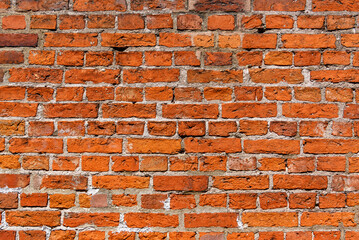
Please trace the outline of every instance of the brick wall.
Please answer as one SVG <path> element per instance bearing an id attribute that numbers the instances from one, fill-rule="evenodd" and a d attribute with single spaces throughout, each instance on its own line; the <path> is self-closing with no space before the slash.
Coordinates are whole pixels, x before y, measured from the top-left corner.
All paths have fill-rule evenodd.
<path id="1" fill-rule="evenodd" d="M 358 240 L 359 168 L 359 54 L 359 1 L 350 0 L 0 0 L 0 240 L 122 240 L 195 240 Z"/>

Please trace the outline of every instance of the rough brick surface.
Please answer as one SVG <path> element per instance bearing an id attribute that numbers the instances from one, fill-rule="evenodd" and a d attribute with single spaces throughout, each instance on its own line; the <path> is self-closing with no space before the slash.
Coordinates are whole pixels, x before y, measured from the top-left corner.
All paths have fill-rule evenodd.
<path id="1" fill-rule="evenodd" d="M 281 240 L 359 240 L 359 171 L 359 1 L 355 0 L 0 0 L 0 240 Z"/>

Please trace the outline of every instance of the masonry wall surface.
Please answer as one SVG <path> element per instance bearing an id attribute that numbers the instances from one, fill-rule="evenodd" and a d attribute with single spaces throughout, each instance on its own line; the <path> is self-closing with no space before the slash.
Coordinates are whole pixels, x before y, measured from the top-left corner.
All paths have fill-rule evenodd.
<path id="1" fill-rule="evenodd" d="M 180 240 L 359 240 L 359 120 L 359 33 L 359 1 L 352 0 L 77 0 L 0 0 L 0 240 L 122 240 Z"/>

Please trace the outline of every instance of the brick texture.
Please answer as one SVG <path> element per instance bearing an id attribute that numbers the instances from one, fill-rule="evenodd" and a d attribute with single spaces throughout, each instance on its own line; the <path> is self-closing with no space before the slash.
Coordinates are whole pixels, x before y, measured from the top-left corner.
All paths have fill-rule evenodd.
<path id="1" fill-rule="evenodd" d="M 359 1 L 355 0 L 0 0 L 0 240 L 278 240 L 358 240 L 359 170 Z"/>

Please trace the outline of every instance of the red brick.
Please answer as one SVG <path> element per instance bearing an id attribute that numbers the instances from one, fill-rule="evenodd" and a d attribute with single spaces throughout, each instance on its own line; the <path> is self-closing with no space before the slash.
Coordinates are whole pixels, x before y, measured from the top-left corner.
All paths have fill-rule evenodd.
<path id="1" fill-rule="evenodd" d="M 3 188 L 7 187 L 10 188 L 23 188 L 29 185 L 30 181 L 30 179 L 29 175 L 21 174 L 1 174 L 0 183 L 0 187 Z"/>
<path id="2" fill-rule="evenodd" d="M 184 216 L 184 223 L 186 228 L 211 227 L 219 227 L 230 228 L 237 227 L 237 213 L 222 213 L 218 212 L 220 213 L 186 213 Z"/>
<path id="3" fill-rule="evenodd" d="M 154 51 L 150 52 L 145 52 L 145 59 L 146 65 L 151 66 L 171 66 L 172 64 L 172 54 L 171 52 L 157 51 Z"/>
<path id="4" fill-rule="evenodd" d="M 81 153 L 85 152 L 104 153 L 121 153 L 122 151 L 122 139 L 114 138 L 78 138 L 76 139 L 72 138 L 67 140 L 67 142 L 68 152 Z"/>
<path id="5" fill-rule="evenodd" d="M 263 91 L 261 87 L 235 87 L 234 92 L 237 101 L 258 101 L 262 100 L 263 96 Z"/>
<path id="6" fill-rule="evenodd" d="M 282 37 L 283 47 L 286 48 L 334 48 L 336 47 L 335 43 L 336 39 L 334 35 L 328 34 L 283 34 Z"/>
<path id="7" fill-rule="evenodd" d="M 176 131 L 176 123 L 174 122 L 149 122 L 147 128 L 148 126 L 148 131 L 150 135 L 161 136 L 171 136 L 175 135 Z"/>
<path id="8" fill-rule="evenodd" d="M 294 21 L 291 16 L 283 15 L 270 15 L 266 16 L 266 28 L 273 29 L 289 29 L 293 28 L 294 22 Z"/>
<path id="9" fill-rule="evenodd" d="M 355 10 L 359 8 L 359 3 L 354 1 L 355 2 L 348 0 L 344 0 L 339 3 L 339 2 L 331 0 L 313 0 L 312 7 L 312 8 L 314 12 L 329 11 L 357 11 Z"/>
<path id="10" fill-rule="evenodd" d="M 18 208 L 18 194 L 16 193 L 0 193 L 0 207 L 3 209 L 14 209 Z M 1 237 L 1 233 L 0 235 Z"/>
<path id="11" fill-rule="evenodd" d="M 300 136 L 322 137 L 323 137 L 326 131 L 327 125 L 328 127 L 328 122 L 318 121 L 301 121 L 299 125 L 299 132 Z"/>
<path id="12" fill-rule="evenodd" d="M 202 206 L 223 207 L 226 207 L 227 199 L 227 195 L 225 194 L 201 194 L 200 197 L 199 205 Z"/>
<path id="13" fill-rule="evenodd" d="M 142 135 L 144 131 L 144 122 L 135 121 L 131 121 L 127 122 L 125 121 L 121 121 L 117 123 L 116 128 L 116 133 L 121 135 Z"/>
<path id="14" fill-rule="evenodd" d="M 56 21 L 57 17 L 56 15 L 33 15 L 31 16 L 30 27 L 32 29 L 48 29 L 52 30 L 56 29 L 57 23 Z"/>
<path id="15" fill-rule="evenodd" d="M 9 148 L 10 152 L 15 153 L 62 153 L 63 151 L 63 143 L 62 139 L 48 138 L 12 138 L 9 143 L 10 143 L 10 147 Z"/>
<path id="16" fill-rule="evenodd" d="M 124 220 L 126 221 L 128 227 L 133 228 L 154 227 L 177 227 L 179 224 L 178 216 L 176 215 L 169 215 L 162 213 L 140 213 L 133 212 L 125 214 Z"/>
<path id="17" fill-rule="evenodd" d="M 171 14 L 160 14 L 158 15 L 150 15 L 146 16 L 147 24 L 147 28 L 150 29 L 161 29 L 172 28 L 173 26 L 173 20 Z"/>
<path id="18" fill-rule="evenodd" d="M 24 121 L 8 120 L 1 120 L 0 123 L 0 135 L 6 135 L 4 136 L 15 135 L 24 135 L 25 129 L 25 123 Z"/>
<path id="19" fill-rule="evenodd" d="M 266 139 L 264 140 L 244 140 L 244 152 L 251 153 L 268 153 L 287 154 L 299 154 L 300 150 L 299 141 L 295 140 L 270 139 Z"/>
<path id="20" fill-rule="evenodd" d="M 294 61 L 295 66 L 304 66 L 319 65 L 321 61 L 321 56 L 320 52 L 314 51 L 302 51 L 298 52 L 295 52 Z"/>
<path id="21" fill-rule="evenodd" d="M 262 158 L 258 160 L 259 165 L 258 169 L 262 171 L 284 171 L 286 168 L 286 164 L 285 159 L 281 158 Z"/>
<path id="22" fill-rule="evenodd" d="M 269 180 L 268 176 L 264 175 L 259 175 L 261 176 L 217 176 L 213 177 L 213 187 L 224 190 L 243 190 L 258 189 L 256 190 L 264 189 L 268 189 L 269 187 Z"/>
<path id="23" fill-rule="evenodd" d="M 19 239 L 22 240 L 29 240 L 33 239 L 44 240 L 46 239 L 46 233 L 45 231 L 37 230 L 31 230 L 27 231 L 20 231 L 19 234 Z"/>
<path id="24" fill-rule="evenodd" d="M 195 240 L 195 235 L 197 235 L 193 232 L 170 232 L 169 234 L 170 240 L 178 240 L 182 239 Z"/>
<path id="25" fill-rule="evenodd" d="M 200 171 L 226 171 L 226 166 L 227 158 L 222 156 L 204 156 L 200 158 L 199 159 L 200 166 L 199 167 Z"/>
<path id="26" fill-rule="evenodd" d="M 112 170 L 116 172 L 125 171 L 138 171 L 139 169 L 139 158 L 137 157 L 130 157 L 113 156 L 112 159 L 113 164 L 112 165 Z"/>
<path id="27" fill-rule="evenodd" d="M 199 56 L 198 52 L 179 51 L 175 52 L 174 53 L 175 65 L 184 66 L 188 65 L 191 66 L 199 66 L 200 64 Z"/>
<path id="28" fill-rule="evenodd" d="M 249 29 L 260 28 L 263 26 L 262 18 L 264 17 L 261 15 L 252 15 L 248 16 L 242 16 L 241 21 L 241 26 L 245 28 L 245 29 Z"/>
<path id="29" fill-rule="evenodd" d="M 242 215 L 242 221 L 244 224 L 248 224 L 249 227 L 297 227 L 298 225 L 298 214 L 293 212 L 244 212 Z"/>
<path id="30" fill-rule="evenodd" d="M 302 16 L 298 16 L 297 22 L 298 28 L 305 29 L 320 29 L 324 27 L 325 17 L 325 16 L 307 15 L 300 15 Z"/>
<path id="31" fill-rule="evenodd" d="M 52 208 L 67 209 L 72 207 L 75 206 L 75 194 L 54 194 L 50 195 L 50 207 Z"/>
<path id="32" fill-rule="evenodd" d="M 101 33 L 102 41 L 101 45 L 105 47 L 127 47 L 146 46 L 154 46 L 156 43 L 156 37 L 154 34 L 150 33 Z"/>
<path id="33" fill-rule="evenodd" d="M 240 52 L 236 55 L 239 67 L 240 66 L 258 66 L 262 64 L 262 53 L 257 51 L 252 52 L 248 52 L 242 51 L 244 52 Z"/>
<path id="34" fill-rule="evenodd" d="M 21 100 L 25 98 L 25 95 L 26 89 L 22 87 L 10 86 L 1 86 L 0 89 L 0 100 Z"/>
<path id="35" fill-rule="evenodd" d="M 15 155 L 1 155 L 0 158 L 0 169 L 19 169 L 21 166 L 19 160 L 20 157 Z"/>
<path id="36" fill-rule="evenodd" d="M 292 209 L 312 209 L 315 207 L 316 203 L 316 193 L 293 193 L 289 195 L 289 207 Z"/>
<path id="37" fill-rule="evenodd" d="M 228 162 L 228 167 L 230 170 L 241 171 L 255 170 L 256 169 L 257 159 L 254 157 L 229 157 Z"/>
<path id="38" fill-rule="evenodd" d="M 110 212 L 102 213 L 98 212 L 94 213 L 79 213 L 69 212 L 64 215 L 63 225 L 69 227 L 75 227 L 80 226 L 86 224 L 93 225 L 99 227 L 114 227 L 118 225 L 119 223 L 119 213 L 114 213 Z"/>
<path id="39" fill-rule="evenodd" d="M 55 59 L 55 51 L 47 51 L 35 50 L 31 50 L 29 53 L 29 62 L 30 64 L 43 65 L 54 65 Z"/>
<path id="40" fill-rule="evenodd" d="M 181 87 L 179 88 L 175 88 L 174 91 L 175 99 L 179 101 L 190 101 L 197 102 L 202 100 L 201 92 L 198 88 L 186 87 L 181 88 Z"/>
<path id="41" fill-rule="evenodd" d="M 255 193 L 236 193 L 232 194 L 229 194 L 229 207 L 233 209 L 255 209 L 257 206 L 256 202 L 257 200 L 257 194 Z"/>
<path id="42" fill-rule="evenodd" d="M 315 159 L 312 157 L 299 157 L 297 158 L 293 158 L 287 159 L 288 171 L 289 172 L 313 172 L 315 169 Z"/>
<path id="43" fill-rule="evenodd" d="M 76 0 L 74 1 L 74 5 L 73 7 L 75 11 L 125 11 L 126 9 L 126 4 L 125 0 L 118 0 L 120 1 L 112 0 L 100 0 L 95 2 L 88 0 Z"/>
<path id="44" fill-rule="evenodd" d="M 230 15 L 212 15 L 208 17 L 207 26 L 208 26 L 208 30 L 233 30 L 235 27 L 235 20 L 234 16 Z"/>
<path id="45" fill-rule="evenodd" d="M 44 176 L 42 179 L 41 188 L 58 189 L 68 189 L 81 190 L 85 190 L 87 187 L 87 181 L 88 181 L 87 177 L 80 176 L 62 175 L 47 175 L 49 176 Z"/>
<path id="46" fill-rule="evenodd" d="M 241 140 L 236 138 L 225 138 L 209 139 L 191 138 L 187 138 L 184 140 L 185 150 L 188 153 L 218 153 L 222 152 L 229 153 L 234 153 L 241 152 L 242 148 L 241 147 Z"/>
<path id="47" fill-rule="evenodd" d="M 17 0 L 17 7 L 19 10 L 28 11 L 37 11 L 56 10 L 64 10 L 68 9 L 68 1 L 64 0 L 49 0 L 51 1 L 42 0 L 36 1 L 38 0 Z"/>
<path id="48" fill-rule="evenodd" d="M 97 104 L 87 103 L 66 103 L 68 104 L 63 103 L 63 104 L 58 103 L 56 104 L 48 104 L 44 106 L 44 112 L 46 117 L 51 118 L 59 118 L 63 117 L 68 118 L 76 118 L 80 117 L 87 118 L 92 118 L 97 117 L 98 113 L 98 106 Z"/>
<path id="49" fill-rule="evenodd" d="M 113 135 L 115 132 L 115 123 L 113 122 L 99 122 L 95 121 L 97 122 L 88 122 L 88 134 L 95 135 Z"/>
<path id="50" fill-rule="evenodd" d="M 239 70 L 228 70 L 224 71 L 210 70 L 188 70 L 187 75 L 187 81 L 190 83 L 207 83 L 211 82 L 224 83 L 241 83 L 243 80 L 243 71 Z"/>
<path id="51" fill-rule="evenodd" d="M 200 30 L 202 27 L 202 19 L 200 16 L 192 14 L 188 14 L 184 15 L 179 15 L 177 18 L 177 29 L 184 30 Z"/>
<path id="52" fill-rule="evenodd" d="M 14 29 L 12 30 L 25 29 L 26 27 L 26 25 L 25 16 L 21 15 L 13 15 L 11 16 L 4 16 L 2 19 L 2 29 L 6 30 L 7 29 Z"/>
<path id="53" fill-rule="evenodd" d="M 206 176 L 154 176 L 153 181 L 154 189 L 158 191 L 204 191 L 207 189 L 208 185 L 208 177 Z"/>
<path id="54" fill-rule="evenodd" d="M 269 48 L 271 49 L 276 48 L 277 42 L 277 35 L 275 34 L 245 34 L 243 38 L 243 40 L 242 47 L 246 49 L 250 49 L 261 48 L 259 49 L 265 48 Z"/>
<path id="55" fill-rule="evenodd" d="M 59 211 L 10 211 L 6 212 L 6 217 L 7 223 L 11 226 L 34 226 L 32 227 L 39 226 L 44 226 L 53 227 L 60 226 L 60 215 L 61 215 Z"/>
<path id="56" fill-rule="evenodd" d="M 84 29 L 85 25 L 85 21 L 84 16 L 80 15 L 61 15 L 59 16 L 60 22 L 59 29 L 63 30 L 76 29 Z"/>
<path id="57" fill-rule="evenodd" d="M 117 195 L 112 195 L 112 201 L 113 205 L 117 206 L 121 206 L 130 207 L 137 205 L 136 196 L 136 195 L 123 194 L 119 194 Z"/>
<path id="58" fill-rule="evenodd" d="M 270 65 L 287 66 L 292 65 L 292 53 L 284 51 L 277 52 L 273 51 L 272 52 L 268 52 L 265 56 L 265 57 L 264 61 L 266 65 Z"/>
<path id="59" fill-rule="evenodd" d="M 72 157 L 60 156 L 53 160 L 53 170 L 58 171 L 64 170 L 64 171 L 68 170 L 67 171 L 75 170 L 79 165 L 80 159 L 79 157 Z"/>
<path id="60" fill-rule="evenodd" d="M 168 118 L 177 118 L 181 119 L 188 118 L 194 119 L 207 118 L 211 119 L 212 118 L 217 118 L 219 113 L 218 110 L 218 105 L 216 104 L 168 104 L 162 106 L 162 113 L 163 117 Z"/>
<path id="61" fill-rule="evenodd" d="M 12 33 L 7 34 L 3 33 L 4 34 L 0 34 L 0 47 L 36 47 L 37 45 L 38 39 L 38 35 L 36 34 L 14 34 L 16 33 L 10 34 Z"/>
<path id="62" fill-rule="evenodd" d="M 173 47 L 187 47 L 192 45 L 191 36 L 187 34 L 177 33 L 160 33 L 159 38 L 159 44 L 160 46 Z"/>
<path id="63" fill-rule="evenodd" d="M 60 51 L 58 54 L 57 58 L 57 62 L 59 65 L 70 66 L 82 66 L 84 63 L 84 52 L 80 51 Z"/>
<path id="64" fill-rule="evenodd" d="M 115 16 L 109 15 L 88 15 L 88 28 L 92 28 L 90 29 L 97 28 L 114 28 L 115 26 Z"/>
<path id="65" fill-rule="evenodd" d="M 339 153 L 350 153 L 348 152 L 357 153 L 359 150 L 358 146 L 355 145 L 358 144 L 358 143 L 356 139 L 308 139 L 304 141 L 304 145 L 303 149 L 304 153 L 324 154 Z"/>
<path id="66" fill-rule="evenodd" d="M 327 177 L 323 176 L 298 175 L 274 175 L 273 178 L 273 189 L 305 189 L 309 190 L 314 189 L 326 189 L 328 184 L 328 180 Z"/>
<path id="67" fill-rule="evenodd" d="M 128 30 L 143 29 L 144 27 L 145 26 L 143 17 L 138 14 L 125 14 L 123 15 L 119 15 L 118 18 L 118 29 L 123 30 Z"/>
<path id="68" fill-rule="evenodd" d="M 124 70 L 123 74 L 123 78 L 125 82 L 130 84 L 136 83 L 140 83 L 161 82 L 175 82 L 179 80 L 179 70 L 177 69 L 130 69 L 128 70 Z"/>
<path id="69" fill-rule="evenodd" d="M 277 114 L 277 107 L 275 103 L 225 103 L 227 104 L 222 104 L 222 117 L 225 118 L 237 118 L 248 117 L 253 118 L 257 117 L 258 118 L 275 117 Z"/>
<path id="70" fill-rule="evenodd" d="M 273 121 L 270 123 L 270 127 L 269 129 L 270 131 L 275 133 L 278 135 L 288 136 L 292 137 L 296 135 L 297 133 L 297 123 L 295 122 L 276 121 Z"/>
<path id="71" fill-rule="evenodd" d="M 86 55 L 86 66 L 108 66 L 112 65 L 113 59 L 113 52 L 106 51 L 108 52 L 88 52 Z"/>
<path id="72" fill-rule="evenodd" d="M 241 46 L 241 36 L 237 34 L 233 34 L 229 35 L 230 34 L 222 35 L 222 34 L 218 36 L 218 46 L 221 48 L 231 48 L 235 49 Z"/>
<path id="73" fill-rule="evenodd" d="M 130 138 L 128 141 L 127 146 L 127 150 L 131 153 L 155 153 L 170 154 L 174 154 L 178 153 L 181 149 L 181 141 L 178 139 L 144 139 L 136 138 L 138 139 Z"/>
<path id="74" fill-rule="evenodd" d="M 347 15 L 338 15 L 336 16 L 328 16 L 327 19 L 327 29 L 330 30 L 337 30 L 346 29 L 350 29 L 355 27 L 355 17 Z"/>
<path id="75" fill-rule="evenodd" d="M 113 189 L 119 189 L 136 188 L 141 189 L 148 188 L 149 184 L 149 178 L 147 177 L 131 176 L 122 176 L 116 175 L 114 176 L 110 175 L 106 175 L 104 176 L 93 176 L 93 185 L 98 188 Z"/>
<path id="76" fill-rule="evenodd" d="M 254 10 L 257 11 L 301 11 L 305 10 L 306 1 L 304 0 L 297 0 L 299 1 L 293 0 L 288 1 L 286 0 L 254 0 Z"/>
<path id="77" fill-rule="evenodd" d="M 173 171 L 196 171 L 198 168 L 198 158 L 196 157 L 191 157 L 193 156 L 188 157 L 184 156 L 179 156 L 181 157 L 171 157 L 169 158 L 170 164 L 170 170 Z"/>
<path id="78" fill-rule="evenodd" d="M 49 157 L 45 156 L 24 156 L 22 160 L 22 165 L 23 169 L 34 170 L 49 170 Z"/>
<path id="79" fill-rule="evenodd" d="M 11 4 L 11 1 L 9 0 L 4 0 L 0 2 L 0 9 L 6 9 L 10 8 Z M 5 230 L 4 235 L 7 235 L 9 233 L 11 236 L 13 233 L 14 237 L 15 240 L 15 232 L 10 232 L 6 231 Z"/>
<path id="80" fill-rule="evenodd" d="M 62 81 L 62 77 L 63 71 L 59 69 L 37 68 L 13 68 L 9 70 L 10 77 L 9 80 L 11 82 L 21 82 L 48 83 L 61 83 Z"/>
<path id="81" fill-rule="evenodd" d="M 344 51 L 325 51 L 323 54 L 323 63 L 327 65 L 349 65 L 350 63 L 350 53 L 348 53 Z"/>
<path id="82" fill-rule="evenodd" d="M 345 157 L 341 157 L 337 156 L 339 157 L 318 157 L 317 160 L 317 170 L 322 171 L 334 171 L 336 172 L 345 171 L 346 159 Z"/>
<path id="83" fill-rule="evenodd" d="M 164 207 L 164 203 L 167 198 L 167 195 L 165 194 L 143 194 L 141 197 L 141 207 L 144 209 L 163 209 Z"/>
<path id="84" fill-rule="evenodd" d="M 333 104 L 316 104 L 288 103 L 284 103 L 282 107 L 283 115 L 287 117 L 296 118 L 336 118 L 338 115 L 338 106 Z"/>
<path id="85" fill-rule="evenodd" d="M 83 136 L 85 133 L 84 121 L 59 121 L 58 124 L 58 135 L 61 136 Z"/>
<path id="86" fill-rule="evenodd" d="M 82 156 L 82 170 L 85 171 L 101 172 L 110 170 L 109 169 L 109 162 L 110 158 L 106 156 Z"/>
<path id="87" fill-rule="evenodd" d="M 209 135 L 216 136 L 228 136 L 232 133 L 235 133 L 237 130 L 237 126 L 236 122 L 232 121 L 223 121 L 219 122 L 209 122 L 208 128 L 209 127 L 208 132 L 209 130 Z"/>
<path id="88" fill-rule="evenodd" d="M 47 47 L 89 47 L 96 46 L 98 41 L 97 38 L 98 35 L 94 33 L 45 33 L 45 39 L 44 46 Z"/>
<path id="89" fill-rule="evenodd" d="M 38 193 L 26 194 L 22 193 L 20 196 L 20 200 L 21 206 L 26 207 L 47 207 L 48 197 L 47 193 Z"/>
<path id="90" fill-rule="evenodd" d="M 33 88 L 31 87 L 29 88 L 28 89 L 28 98 L 26 98 L 30 101 L 43 102 L 47 102 L 52 100 L 54 91 L 52 88 L 42 87 L 37 87 Z"/>
<path id="91" fill-rule="evenodd" d="M 356 226 L 356 224 L 354 220 L 354 213 L 348 212 L 336 212 L 332 213 L 328 212 L 304 212 L 301 217 L 301 226 L 309 226 L 307 227 L 319 225 L 320 226 L 339 226 L 339 224 L 343 224 L 343 226 L 347 227 L 351 227 Z"/>
<path id="92" fill-rule="evenodd" d="M 140 166 L 140 170 L 144 172 L 151 171 L 156 171 L 160 172 L 167 171 L 168 161 L 167 157 L 159 156 L 143 156 L 142 159 Z"/>
<path id="93" fill-rule="evenodd" d="M 345 207 L 346 203 L 346 195 L 341 193 L 327 193 L 329 194 L 321 195 L 319 197 L 319 208 L 341 208 Z"/>
<path id="94" fill-rule="evenodd" d="M 189 3 L 189 8 L 190 10 L 201 11 L 216 11 L 241 12 L 249 9 L 249 2 L 245 0 L 238 0 L 220 1 L 214 2 L 207 0 L 190 0 Z"/>
<path id="95" fill-rule="evenodd" d="M 144 0 L 141 0 L 137 1 L 131 2 L 131 9 L 135 10 L 136 11 L 148 9 L 152 10 L 159 9 L 166 9 L 175 11 L 178 10 L 184 10 L 185 8 L 185 1 L 183 0 L 168 0 L 158 1 L 158 0 L 147 2 L 149 1 Z"/>

